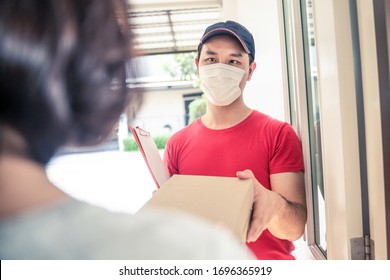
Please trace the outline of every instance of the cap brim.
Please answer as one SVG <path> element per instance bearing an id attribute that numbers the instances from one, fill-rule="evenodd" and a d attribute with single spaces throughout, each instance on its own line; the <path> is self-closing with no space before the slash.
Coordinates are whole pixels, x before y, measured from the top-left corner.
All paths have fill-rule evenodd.
<path id="1" fill-rule="evenodd" d="M 203 44 L 209 39 L 212 37 L 219 35 L 227 35 L 232 36 L 238 39 L 241 44 L 246 52 L 249 54 L 251 53 L 247 47 L 245 43 L 240 37 L 237 33 L 233 32 L 233 31 L 226 28 L 217 28 L 213 30 L 212 30 L 207 33 L 201 38 L 200 43 Z"/>

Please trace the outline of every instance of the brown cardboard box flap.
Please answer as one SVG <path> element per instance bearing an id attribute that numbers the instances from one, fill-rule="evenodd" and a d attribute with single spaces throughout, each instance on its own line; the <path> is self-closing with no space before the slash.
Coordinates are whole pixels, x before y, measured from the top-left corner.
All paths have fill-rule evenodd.
<path id="1" fill-rule="evenodd" d="M 152 207 L 164 207 L 178 209 L 208 220 L 214 223 L 222 225 L 229 229 L 243 242 L 245 242 L 250 218 L 253 201 L 253 182 L 251 179 L 243 180 L 237 178 L 229 177 L 197 176 L 191 175 L 174 175 L 165 183 L 161 187 L 144 206 L 143 208 Z"/>

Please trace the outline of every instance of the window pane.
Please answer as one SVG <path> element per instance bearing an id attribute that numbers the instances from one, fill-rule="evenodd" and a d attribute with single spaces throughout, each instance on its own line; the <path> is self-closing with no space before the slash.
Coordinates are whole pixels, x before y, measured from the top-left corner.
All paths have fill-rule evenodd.
<path id="1" fill-rule="evenodd" d="M 286 57 L 287 73 L 287 77 L 289 93 L 289 103 L 290 121 L 291 125 L 295 128 L 298 126 L 297 115 L 296 97 L 295 94 L 297 94 L 294 89 L 296 88 L 296 81 L 294 73 L 294 64 L 293 57 L 294 47 L 292 41 L 293 32 L 292 31 L 292 21 L 291 14 L 293 13 L 292 8 L 287 1 L 283 1 L 283 9 L 285 40 Z"/>
<path id="2" fill-rule="evenodd" d="M 310 149 L 311 165 L 310 167 L 312 176 L 313 199 L 314 211 L 315 241 L 318 246 L 326 256 L 326 234 L 325 211 L 324 205 L 325 200 L 323 178 L 321 140 L 321 132 L 320 128 L 321 120 L 318 93 L 317 73 L 315 32 L 314 25 L 314 21 L 312 5 L 312 0 L 301 0 L 301 12 L 302 16 L 305 64 L 308 114 L 309 126 Z"/>

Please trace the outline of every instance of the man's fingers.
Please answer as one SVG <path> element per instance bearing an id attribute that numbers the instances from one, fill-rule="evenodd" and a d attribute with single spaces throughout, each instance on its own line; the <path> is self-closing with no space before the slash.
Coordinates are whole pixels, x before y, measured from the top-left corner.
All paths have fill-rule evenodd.
<path id="1" fill-rule="evenodd" d="M 255 178 L 253 173 L 252 171 L 247 169 L 247 170 L 242 171 L 238 171 L 236 174 L 236 176 L 240 179 L 253 179 Z"/>
<path id="2" fill-rule="evenodd" d="M 247 242 L 253 242 L 257 240 L 263 231 L 264 230 L 264 226 L 261 224 L 260 220 L 253 217 L 251 222 L 250 225 L 247 236 Z"/>
<path id="3" fill-rule="evenodd" d="M 259 189 L 260 185 L 256 179 L 252 171 L 248 169 L 246 170 L 236 172 L 236 176 L 240 179 L 254 179 L 255 184 L 254 191 L 254 206 L 252 219 L 249 228 L 247 236 L 247 242 L 253 242 L 257 240 L 265 228 L 264 227 L 264 223 L 261 215 L 259 216 L 257 212 L 258 212 L 257 205 L 256 206 L 257 201 L 257 197 L 259 193 Z"/>

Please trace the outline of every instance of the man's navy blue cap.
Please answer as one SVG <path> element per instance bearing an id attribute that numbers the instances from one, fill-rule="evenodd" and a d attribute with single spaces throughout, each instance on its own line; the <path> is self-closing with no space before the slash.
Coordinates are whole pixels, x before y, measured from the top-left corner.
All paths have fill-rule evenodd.
<path id="1" fill-rule="evenodd" d="M 207 28 L 204 33 L 201 39 L 198 48 L 199 55 L 200 54 L 201 48 L 204 43 L 212 37 L 219 35 L 229 35 L 235 37 L 240 42 L 244 49 L 250 56 L 254 61 L 255 57 L 255 46 L 254 39 L 251 33 L 245 27 L 238 23 L 233 21 L 228 21 L 224 22 L 219 22 L 212 25 Z"/>

